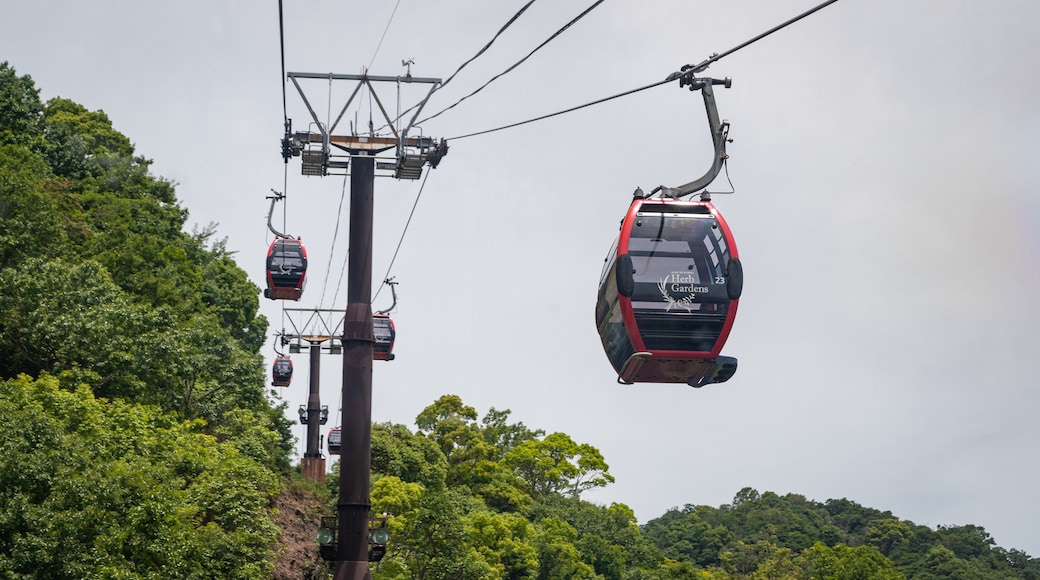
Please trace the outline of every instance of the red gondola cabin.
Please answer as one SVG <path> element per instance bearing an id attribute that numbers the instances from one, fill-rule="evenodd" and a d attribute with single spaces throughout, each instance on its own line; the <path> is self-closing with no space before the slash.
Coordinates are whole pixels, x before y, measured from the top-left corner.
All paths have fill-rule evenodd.
<path id="1" fill-rule="evenodd" d="M 342 442 L 342 434 L 341 427 L 334 427 L 328 432 L 327 441 L 328 451 L 330 455 L 340 455 Z"/>
<path id="2" fill-rule="evenodd" d="M 737 359 L 720 355 L 733 324 L 743 283 L 743 274 L 732 233 L 722 216 L 709 200 L 692 201 L 635 197 L 623 221 L 619 236 L 606 259 L 599 286 L 596 321 L 604 349 L 621 383 L 686 383 L 695 387 L 727 381 L 736 371 Z"/>
<path id="3" fill-rule="evenodd" d="M 377 313 L 373 315 L 373 330 L 375 342 L 373 348 L 373 360 L 394 360 L 395 356 L 392 352 L 396 335 L 395 325 L 389 314 Z"/>
<path id="4" fill-rule="evenodd" d="M 290 357 L 283 355 L 278 355 L 274 361 L 272 369 L 272 382 L 273 386 L 282 387 L 286 387 L 290 384 L 293 371 L 293 364 Z"/>
<path id="5" fill-rule="evenodd" d="M 268 250 L 266 262 L 266 271 L 267 287 L 264 291 L 264 297 L 274 300 L 299 300 L 304 289 L 307 266 L 307 257 L 305 249 L 301 242 L 296 239 L 279 237 L 272 242 Z"/>

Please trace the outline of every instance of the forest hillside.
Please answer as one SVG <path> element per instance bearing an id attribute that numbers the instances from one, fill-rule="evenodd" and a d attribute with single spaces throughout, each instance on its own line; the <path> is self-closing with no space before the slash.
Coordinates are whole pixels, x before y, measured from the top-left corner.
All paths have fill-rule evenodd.
<path id="1" fill-rule="evenodd" d="M 302 481 L 290 458 L 294 443 L 284 409 L 271 401 L 261 351 L 268 323 L 258 312 L 260 290 L 236 263 L 214 226 L 186 231 L 187 211 L 178 201 L 173 183 L 149 173 L 150 164 L 104 114 L 60 97 L 43 102 L 31 77 L 2 62 L 0 79 L 0 578 L 328 578 L 314 535 L 321 516 L 335 514 L 337 463 L 325 487 Z M 971 525 L 928 528 L 847 499 L 810 500 L 800 495 L 737 489 L 731 504 L 716 506 L 689 504 L 640 525 L 626 504 L 598 505 L 581 499 L 584 492 L 614 483 L 607 460 L 593 444 L 512 421 L 509 410 L 490 409 L 484 416 L 450 393 L 432 402 L 410 424 L 378 423 L 372 429 L 372 512 L 386 515 L 390 534 L 384 557 L 371 563 L 375 579 L 832 579 L 1040 579 L 1040 561 L 1018 550 L 999 547 L 982 527 Z"/>

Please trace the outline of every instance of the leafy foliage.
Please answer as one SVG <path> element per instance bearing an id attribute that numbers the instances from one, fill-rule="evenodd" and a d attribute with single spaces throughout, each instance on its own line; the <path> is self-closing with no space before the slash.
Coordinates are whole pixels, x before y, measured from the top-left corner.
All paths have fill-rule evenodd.
<path id="1" fill-rule="evenodd" d="M 145 578 L 261 577 L 271 570 L 270 558 L 262 558 L 277 535 L 267 508 L 277 487 L 273 471 L 245 457 L 234 447 L 201 432 L 201 421 L 184 421 L 155 407 L 98 399 L 84 386 L 73 392 L 62 389 L 57 379 L 46 374 L 35 380 L 23 375 L 0 383 L 0 473 L 0 576 L 81 577 L 116 575 Z"/>
<path id="2" fill-rule="evenodd" d="M 732 504 L 716 507 L 688 505 L 681 509 L 674 509 L 646 524 L 642 529 L 668 557 L 680 562 L 687 561 L 712 573 L 712 578 L 787 578 L 798 579 L 851 578 L 928 580 L 942 578 L 1040 578 L 1040 561 L 1015 550 L 1009 552 L 995 546 L 986 531 L 976 526 L 940 527 L 934 530 L 895 518 L 892 514 L 864 507 L 847 499 L 814 502 L 796 494 L 781 495 L 744 488 L 737 493 Z"/>
<path id="3" fill-rule="evenodd" d="M 278 486 L 275 471 L 288 469 L 292 438 L 283 408 L 273 408 L 267 398 L 260 350 L 268 322 L 257 314 L 259 289 L 234 262 L 223 241 L 214 240 L 215 225 L 188 234 L 184 229 L 187 213 L 178 203 L 172 182 L 149 174 L 150 160 L 135 154 L 131 140 L 116 130 L 104 111 L 91 111 L 69 99 L 55 98 L 43 104 L 31 77 L 18 75 L 6 62 L 0 65 L 0 350 L 0 577 L 266 577 L 273 571 L 269 549 L 277 534 L 268 505 Z"/>
<path id="4" fill-rule="evenodd" d="M 215 225 L 191 234 L 184 231 L 187 212 L 179 206 L 171 183 L 148 172 L 151 161 L 136 155 L 129 139 L 114 129 L 104 111 L 91 111 L 68 99 L 56 98 L 43 105 L 30 76 L 18 76 L 6 62 L 0 71 L 0 193 L 0 344 L 6 351 L 0 366 L 0 378 L 47 372 L 60 376 L 70 389 L 80 382 L 90 384 L 97 396 L 123 398 L 206 419 L 211 426 L 219 426 L 228 410 L 241 407 L 252 411 L 286 440 L 290 433 L 266 400 L 260 349 L 268 322 L 257 314 L 259 289 L 233 261 L 223 241 L 213 241 Z M 288 455 L 283 451 L 271 460 L 285 464 Z"/>
<path id="5" fill-rule="evenodd" d="M 607 466 L 598 450 L 587 444 L 579 445 L 564 433 L 554 433 L 542 439 L 526 441 L 518 445 L 506 454 L 502 461 L 526 482 L 534 496 L 541 497 L 555 493 L 566 493 L 574 497 L 589 489 L 604 486 L 615 480 L 607 471 Z"/>
<path id="6" fill-rule="evenodd" d="M 732 503 L 716 507 L 692 505 L 674 509 L 640 527 L 630 507 L 620 503 L 602 507 L 580 499 L 583 491 L 613 482 L 605 460 L 595 447 L 575 442 L 563 433 L 548 434 L 509 422 L 509 411 L 492 409 L 482 418 L 456 395 L 444 395 L 417 415 L 415 433 L 402 425 L 384 423 L 373 426 L 373 512 L 390 514 L 388 551 L 373 575 L 378 579 L 477 578 L 535 579 L 584 578 L 619 580 L 707 579 L 720 580 L 878 580 L 958 578 L 1040 578 L 1040 561 L 1021 552 L 1000 550 L 982 528 L 975 526 L 940 527 L 935 531 L 845 499 L 816 502 L 797 494 L 782 495 L 745 488 L 736 493 Z"/>
<path id="7" fill-rule="evenodd" d="M 39 92 L 30 76 L 18 76 L 15 70 L 5 61 L 0 64 L 0 145 L 12 144 L 25 146 L 34 144 L 42 134 L 42 107 L 39 97 Z"/>

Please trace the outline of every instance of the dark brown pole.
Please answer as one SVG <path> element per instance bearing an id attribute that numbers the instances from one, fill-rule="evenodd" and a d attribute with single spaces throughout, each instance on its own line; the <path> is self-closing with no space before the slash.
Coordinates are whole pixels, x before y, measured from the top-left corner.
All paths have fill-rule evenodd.
<path id="1" fill-rule="evenodd" d="M 347 298 L 348 302 L 344 319 L 342 400 L 343 410 L 339 497 L 337 506 L 338 524 L 338 547 L 335 580 L 366 580 L 371 578 L 368 559 L 368 525 L 370 506 L 371 421 L 373 336 L 371 302 L 372 238 L 373 221 L 374 161 L 373 157 L 353 157 L 351 161 L 351 192 Z"/>
<path id="2" fill-rule="evenodd" d="M 321 345 L 317 342 L 312 342 L 309 348 L 310 376 L 307 416 L 308 422 L 305 458 L 320 458 L 320 431 L 321 427 L 320 418 L 321 411 L 320 396 L 320 361 Z"/>
<path id="3" fill-rule="evenodd" d="M 304 456 L 301 461 L 301 470 L 304 477 L 311 481 L 321 483 L 325 482 L 325 460 L 322 456 L 320 442 L 321 420 L 320 385 L 320 358 L 322 340 L 310 340 L 310 373 L 309 394 L 306 412 L 307 426 Z"/>

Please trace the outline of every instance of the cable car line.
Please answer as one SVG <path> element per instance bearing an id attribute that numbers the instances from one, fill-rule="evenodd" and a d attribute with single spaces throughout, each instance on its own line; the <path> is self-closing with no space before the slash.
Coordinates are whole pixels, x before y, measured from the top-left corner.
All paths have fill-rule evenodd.
<path id="1" fill-rule="evenodd" d="M 321 309 L 324 304 L 324 300 L 327 288 L 332 265 L 332 261 L 338 235 L 338 231 L 340 227 L 340 220 L 342 215 L 343 205 L 347 184 L 347 177 L 344 176 L 339 205 L 337 211 L 332 241 L 329 253 L 329 257 L 322 288 L 322 292 L 319 299 L 318 308 Z M 340 279 L 342 281 L 342 269 Z M 338 294 L 338 286 L 337 288 L 337 296 Z"/>
<path id="2" fill-rule="evenodd" d="M 283 103 L 283 118 L 287 126 L 289 122 L 287 114 L 287 99 L 285 85 L 286 74 L 285 73 L 285 53 L 284 30 L 283 7 L 282 0 L 279 0 L 278 4 L 279 24 L 280 47 L 281 65 L 281 79 Z"/>
<path id="3" fill-rule="evenodd" d="M 441 89 L 445 86 L 464 68 L 489 49 L 500 36 L 536 1 L 530 0 L 506 22 L 485 46 L 480 49 L 477 53 L 461 65 L 444 81 L 439 86 L 434 89 L 434 92 Z M 414 110 L 419 105 L 417 104 L 398 114 L 398 118 L 394 119 L 394 124 L 398 121 L 405 115 Z M 386 126 L 385 124 L 380 130 Z"/>
<path id="4" fill-rule="evenodd" d="M 384 281 L 376 291 L 372 299 L 373 303 L 382 289 L 387 283 L 387 281 L 391 279 L 389 275 L 392 269 L 402 245 L 409 226 L 420 199 L 430 172 L 426 171 L 423 180 L 404 227 L 387 270 L 383 277 Z M 396 295 L 394 301 L 396 302 Z"/>
<path id="5" fill-rule="evenodd" d="M 481 135 L 511 128 L 542 120 L 561 115 L 629 95 L 662 85 L 671 82 L 672 78 L 667 79 L 594 101 L 553 113 L 523 121 L 495 128 L 462 135 L 446 139 L 449 140 L 456 140 Z"/>
<path id="6" fill-rule="evenodd" d="M 664 80 L 601 99 L 553 113 L 523 121 L 490 129 L 448 138 L 446 140 L 456 140 L 490 133 L 512 128 L 575 111 L 659 86 L 684 77 L 691 78 L 694 73 L 701 72 L 713 63 L 743 48 L 810 15 L 831 4 L 838 0 L 827 0 L 821 4 L 723 53 L 717 53 L 697 65 L 684 65 L 679 72 L 673 72 Z M 428 120 L 437 115 L 434 115 L 423 120 Z"/>
<path id="7" fill-rule="evenodd" d="M 375 50 L 370 61 L 369 68 L 371 68 L 384 40 L 393 20 L 401 0 L 397 0 L 395 4 L 394 8 Z"/>
<path id="8" fill-rule="evenodd" d="M 716 53 L 707 59 L 696 65 L 687 65 L 682 68 L 683 72 L 699 73 L 704 71 L 713 63 L 724 57 L 748 46 L 814 13 L 831 4 L 837 2 L 837 0 L 826 0 L 826 1 L 807 11 L 731 49 L 720 54 Z"/>
<path id="9" fill-rule="evenodd" d="M 505 23 L 486 45 L 479 50 L 476 54 L 461 65 L 439 86 L 437 91 L 445 86 L 464 68 L 489 49 L 504 31 L 512 25 L 536 0 L 529 0 L 524 6 Z"/>
<path id="10" fill-rule="evenodd" d="M 284 164 L 283 177 L 283 192 L 287 191 L 288 177 L 288 161 L 290 154 L 286 147 L 290 145 L 288 137 L 291 133 L 291 121 L 288 117 L 287 104 L 285 57 L 285 42 L 283 1 L 279 0 L 278 9 L 281 76 L 280 80 L 283 105 L 283 126 L 285 134 L 282 143 Z M 281 306 L 282 329 L 284 329 L 286 316 L 284 302 Z M 287 203 L 283 208 L 283 230 L 286 225 Z M 269 211 L 268 220 L 268 227 L 273 232 L 271 225 L 271 215 Z M 271 189 L 277 196 L 284 197 L 284 193 L 280 194 Z M 274 202 L 272 200 L 272 213 Z M 280 357 L 282 353 L 277 353 Z"/>
<path id="11" fill-rule="evenodd" d="M 343 264 L 340 270 L 340 274 L 337 282 L 336 291 L 333 296 L 332 301 L 332 305 L 336 304 L 338 298 L 338 294 L 342 286 L 343 276 L 347 268 L 347 264 L 349 257 L 349 246 L 347 252 L 344 257 Z"/>
<path id="12" fill-rule="evenodd" d="M 288 115 L 287 107 L 285 53 L 285 41 L 283 9 L 282 0 L 278 0 L 278 8 L 281 72 L 281 88 L 283 104 L 283 129 L 284 133 L 281 142 L 281 152 L 283 157 L 283 161 L 287 166 L 289 158 L 293 156 L 293 151 L 294 147 L 291 139 L 292 131 L 292 122 Z M 287 169 L 283 186 L 283 191 L 285 191 L 285 184 L 287 184 Z"/>
<path id="13" fill-rule="evenodd" d="M 540 44 L 528 54 L 505 70 L 493 77 L 484 84 L 469 94 L 463 97 L 448 107 L 414 124 L 420 124 L 436 117 L 449 110 L 478 93 L 494 81 L 515 69 L 529 58 L 536 52 L 553 40 L 601 4 L 605 0 L 596 0 L 594 3 Z"/>

